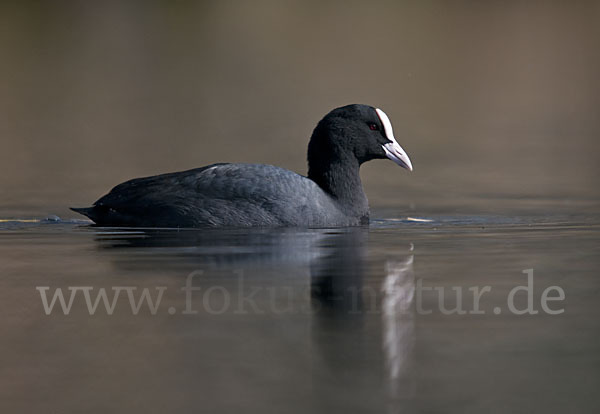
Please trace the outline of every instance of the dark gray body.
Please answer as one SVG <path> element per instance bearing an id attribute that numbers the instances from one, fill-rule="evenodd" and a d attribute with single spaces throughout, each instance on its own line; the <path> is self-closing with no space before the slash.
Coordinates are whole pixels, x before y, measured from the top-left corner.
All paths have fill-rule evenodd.
<path id="1" fill-rule="evenodd" d="M 255 164 L 215 164 L 191 170 L 130 180 L 115 187 L 90 208 L 72 208 L 102 226 L 139 227 L 246 227 L 252 226 L 271 227 L 281 226 L 302 227 L 340 227 L 367 224 L 369 220 L 369 205 L 360 180 L 360 166 L 369 160 L 390 158 L 406 168 L 412 169 L 409 159 L 394 138 L 389 120 L 383 112 L 370 106 L 355 104 L 333 109 L 318 123 L 311 136 L 307 150 L 308 172 L 306 177 L 279 167 Z"/>
<path id="2" fill-rule="evenodd" d="M 270 165 L 248 164 L 214 164 L 204 167 L 185 171 L 135 179 L 120 184 L 96 202 L 93 207 L 73 210 L 86 215 L 99 225 L 151 227 L 192 227 L 283 226 L 328 227 L 351 226 L 368 223 L 368 209 L 355 215 L 350 211 L 345 211 L 342 205 L 318 186 L 313 180 L 288 170 Z"/>

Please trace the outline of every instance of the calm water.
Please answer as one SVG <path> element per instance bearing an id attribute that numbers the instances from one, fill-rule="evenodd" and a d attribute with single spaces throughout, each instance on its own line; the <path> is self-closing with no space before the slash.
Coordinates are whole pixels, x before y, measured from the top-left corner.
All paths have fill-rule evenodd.
<path id="1" fill-rule="evenodd" d="M 597 412 L 600 380 L 600 321 L 597 304 L 600 262 L 598 216 L 589 212 L 480 216 L 470 215 L 417 217 L 431 221 L 420 223 L 382 208 L 369 228 L 317 230 L 134 230 L 94 228 L 78 221 L 2 222 L 0 233 L 0 272 L 2 352 L 0 399 L 4 412 L 165 412 L 426 412 L 478 413 L 483 412 Z M 516 315 L 508 307 L 509 291 L 529 282 L 525 269 L 533 269 L 532 308 L 537 314 Z M 50 301 L 57 288 L 63 290 L 68 305 L 69 287 L 76 287 L 72 306 L 65 316 L 58 301 L 48 316 L 42 301 L 42 290 Z M 116 290 L 122 289 L 110 316 L 102 302 L 91 316 L 83 292 L 87 289 L 93 303 L 101 287 L 107 290 L 110 303 Z M 541 293 L 552 285 L 564 291 L 564 300 L 547 301 L 547 309 L 563 313 L 550 315 L 541 308 Z M 146 288 L 156 310 L 144 303 L 135 315 L 127 295 L 138 301 Z M 527 291 L 514 294 L 514 308 L 527 310 Z M 472 289 L 490 286 L 475 310 Z M 460 307 L 466 314 L 451 313 L 457 306 L 456 289 L 462 291 Z M 439 289 L 445 293 L 444 308 L 439 305 Z M 186 283 L 195 288 L 186 302 Z"/>

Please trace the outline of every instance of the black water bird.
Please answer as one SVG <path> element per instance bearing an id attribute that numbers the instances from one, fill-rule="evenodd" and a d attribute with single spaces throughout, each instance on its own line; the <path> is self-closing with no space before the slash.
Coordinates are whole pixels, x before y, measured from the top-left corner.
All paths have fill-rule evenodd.
<path id="1" fill-rule="evenodd" d="M 359 175 L 360 165 L 368 160 L 389 158 L 399 165 L 412 171 L 411 161 L 394 137 L 391 122 L 382 110 L 366 105 L 353 104 L 332 110 L 316 125 L 308 146 L 308 173 L 306 177 L 282 168 L 269 165 L 234 163 L 221 163 L 185 171 L 134 179 L 118 185 L 88 208 L 71 208 L 102 226 L 135 227 L 244 227 L 252 226 L 337 227 L 367 224 L 369 220 L 369 208 Z"/>

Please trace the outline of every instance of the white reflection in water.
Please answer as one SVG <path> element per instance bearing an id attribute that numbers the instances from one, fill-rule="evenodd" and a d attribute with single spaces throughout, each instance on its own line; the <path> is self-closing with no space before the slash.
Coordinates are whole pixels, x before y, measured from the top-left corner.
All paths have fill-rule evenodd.
<path id="1" fill-rule="evenodd" d="M 413 303 L 415 287 L 413 265 L 413 254 L 401 261 L 386 261 L 386 275 L 382 287 L 383 292 L 382 305 L 383 347 L 389 386 L 389 390 L 392 401 L 398 399 L 409 397 L 414 394 L 414 386 L 411 369 L 413 357 L 415 326 L 414 319 L 415 319 Z"/>

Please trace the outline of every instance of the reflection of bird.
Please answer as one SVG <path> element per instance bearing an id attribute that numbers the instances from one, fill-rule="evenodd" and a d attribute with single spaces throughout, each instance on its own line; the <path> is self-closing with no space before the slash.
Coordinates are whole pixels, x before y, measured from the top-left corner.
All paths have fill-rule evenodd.
<path id="1" fill-rule="evenodd" d="M 411 394 L 412 389 L 410 382 L 406 383 L 402 380 L 411 379 L 410 366 L 414 344 L 414 312 L 413 307 L 414 291 L 413 256 L 411 255 L 403 261 L 387 261 L 386 266 L 386 276 L 383 283 L 382 313 L 383 331 L 383 345 L 390 385 L 391 397 L 397 398 Z"/>
<path id="2" fill-rule="evenodd" d="M 325 254 L 327 249 L 320 246 L 322 239 L 333 240 L 333 235 L 326 236 L 327 229 L 270 228 L 268 229 L 188 229 L 184 230 L 168 229 L 121 229 L 117 231 L 100 229 L 95 233 L 98 247 L 107 250 L 129 250 L 129 254 L 114 254 L 114 261 L 130 266 L 155 267 L 158 260 L 163 260 L 163 265 L 168 266 L 173 262 L 178 266 L 185 264 L 220 269 L 232 266 L 248 268 L 264 266 L 267 268 L 302 267 L 308 266 Z M 132 260 L 132 254 L 140 254 L 144 258 L 138 261 Z M 147 260 L 148 251 L 152 251 L 152 261 Z"/>
<path id="3" fill-rule="evenodd" d="M 319 122 L 312 135 L 308 150 L 309 176 L 304 177 L 288 170 L 268 165 L 246 164 L 217 164 L 186 171 L 130 180 L 117 186 L 89 208 L 74 208 L 73 210 L 87 216 L 99 225 L 160 227 L 281 226 L 298 226 L 325 227 L 367 224 L 369 215 L 368 202 L 360 182 L 359 168 L 362 163 L 377 158 L 389 158 L 404 168 L 412 170 L 411 162 L 394 137 L 391 124 L 384 111 L 365 105 L 349 105 L 332 111 Z"/>

